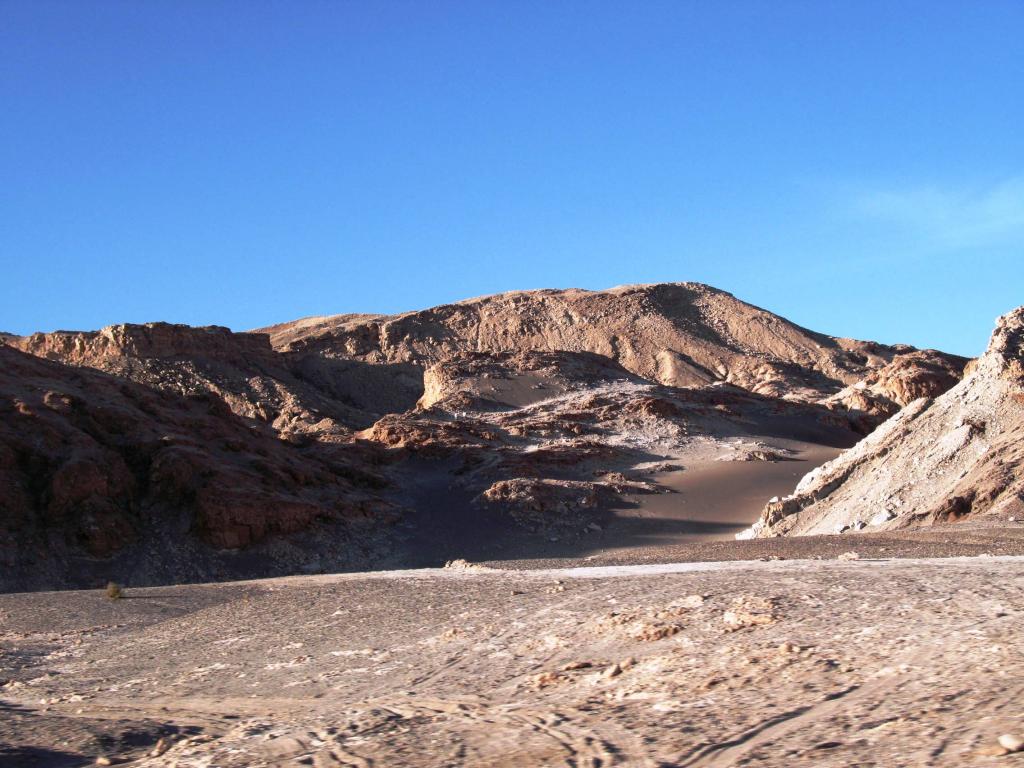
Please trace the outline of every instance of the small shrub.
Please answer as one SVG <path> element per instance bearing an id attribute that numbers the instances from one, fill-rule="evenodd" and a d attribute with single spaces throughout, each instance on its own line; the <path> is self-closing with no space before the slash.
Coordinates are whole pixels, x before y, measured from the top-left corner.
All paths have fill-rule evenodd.
<path id="1" fill-rule="evenodd" d="M 113 582 L 109 582 L 106 587 L 106 596 L 110 599 L 115 600 L 123 598 L 123 590 L 120 584 Z"/>

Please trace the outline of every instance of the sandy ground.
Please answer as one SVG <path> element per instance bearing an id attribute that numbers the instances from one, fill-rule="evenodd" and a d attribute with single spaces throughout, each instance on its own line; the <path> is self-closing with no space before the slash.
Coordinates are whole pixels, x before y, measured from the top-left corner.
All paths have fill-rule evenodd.
<path id="1" fill-rule="evenodd" d="M 710 544 L 719 559 L 718 549 L 756 521 L 769 497 L 789 494 L 803 475 L 840 453 L 840 447 L 772 435 L 752 435 L 721 440 L 701 438 L 681 443 L 653 438 L 637 453 L 644 459 L 600 467 L 653 483 L 659 492 L 624 495 L 621 501 L 577 516 L 575 531 L 570 524 L 553 535 L 534 532 L 516 524 L 506 510 L 473 502 L 481 488 L 468 489 L 459 479 L 459 460 L 409 461 L 395 483 L 404 493 L 400 500 L 405 509 L 404 536 L 390 559 L 380 564 L 383 568 L 434 567 L 453 559 L 502 564 L 517 568 L 548 564 L 568 565 L 594 558 L 607 562 L 661 562 L 684 559 L 708 559 L 700 554 Z M 788 458 L 780 461 L 734 460 L 754 450 L 766 450 Z M 592 479 L 599 474 L 586 468 L 567 475 Z M 552 518 L 573 518 L 551 509 Z"/>
<path id="2" fill-rule="evenodd" d="M 770 449 L 792 453 L 792 460 L 775 461 L 729 461 L 729 446 L 716 445 L 709 451 L 681 452 L 667 457 L 666 462 L 681 468 L 656 474 L 650 478 L 668 493 L 626 496 L 623 508 L 615 511 L 615 517 L 608 525 L 605 539 L 619 548 L 628 548 L 730 540 L 755 521 L 769 498 L 789 494 L 803 475 L 840 454 L 839 448 L 777 438 L 771 440 Z"/>
<path id="3" fill-rule="evenodd" d="M 794 560 L 526 570 L 452 569 L 286 578 L 253 582 L 129 590 L 125 599 L 111 601 L 98 591 L 0 595 L 0 764 L 7 766 L 72 766 L 93 764 L 97 757 L 140 766 L 811 766 L 900 766 L 1022 764 L 1022 756 L 991 757 L 999 735 L 1024 731 L 1024 663 L 1019 648 L 1024 600 L 1024 557 L 860 560 Z"/>
<path id="4" fill-rule="evenodd" d="M 914 530 L 864 531 L 833 535 L 735 541 L 734 535 L 754 523 L 770 496 L 789 494 L 804 474 L 839 453 L 838 447 L 774 436 L 750 436 L 730 441 L 695 441 L 681 450 L 679 446 L 657 446 L 647 463 L 616 467 L 621 472 L 651 480 L 663 492 L 626 495 L 621 503 L 600 512 L 596 529 L 582 520 L 575 535 L 562 535 L 556 540 L 523 530 L 505 512 L 473 504 L 474 494 L 452 480 L 453 464 L 422 462 L 400 481 L 410 491 L 406 502 L 411 525 L 406 546 L 398 549 L 385 568 L 434 567 L 456 558 L 511 570 L 596 565 L 749 560 L 764 558 L 833 558 L 852 549 L 874 558 L 941 557 L 965 555 L 1024 555 L 1024 521 L 994 520 L 968 521 Z M 761 448 L 790 455 L 792 459 L 778 462 L 722 460 Z M 672 468 L 653 472 L 653 467 Z"/>

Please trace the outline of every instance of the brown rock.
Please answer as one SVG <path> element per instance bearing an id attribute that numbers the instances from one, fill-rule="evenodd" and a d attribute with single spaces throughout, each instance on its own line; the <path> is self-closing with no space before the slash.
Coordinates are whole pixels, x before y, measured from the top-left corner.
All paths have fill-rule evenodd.
<path id="1" fill-rule="evenodd" d="M 393 316 L 343 315 L 286 323 L 264 329 L 276 350 L 313 351 L 376 363 L 412 363 L 425 367 L 482 353 L 587 351 L 610 359 L 631 373 L 650 381 L 675 386 L 697 386 L 724 380 L 761 394 L 816 401 L 884 366 L 907 348 L 829 337 L 813 333 L 714 288 L 696 283 L 623 286 L 605 291 L 546 290 L 505 293 Z"/>
<path id="2" fill-rule="evenodd" d="M 227 409 L 210 409 L 206 401 L 170 395 L 102 373 L 37 358 L 0 345 L 0 561 L 0 587 L 60 584 L 62 579 L 82 579 L 79 584 L 90 585 L 88 566 L 80 563 L 70 570 L 73 556 L 102 561 L 136 549 L 159 528 L 180 526 L 180 532 L 161 540 L 160 557 L 148 556 L 144 562 L 155 578 L 171 580 L 181 577 L 179 552 L 197 553 L 193 546 L 204 542 L 226 548 L 250 545 L 271 536 L 299 531 L 322 519 L 345 519 L 351 510 L 364 516 L 371 475 L 358 468 L 363 451 L 294 446 L 275 438 L 271 429 L 257 430 Z"/>

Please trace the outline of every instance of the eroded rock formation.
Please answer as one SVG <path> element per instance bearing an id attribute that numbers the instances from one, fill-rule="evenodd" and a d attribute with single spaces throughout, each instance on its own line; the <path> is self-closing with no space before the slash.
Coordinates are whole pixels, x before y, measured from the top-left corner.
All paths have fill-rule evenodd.
<path id="1" fill-rule="evenodd" d="M 834 338 L 806 330 L 778 316 L 736 299 L 730 294 L 695 282 L 618 287 L 607 291 L 545 290 L 505 293 L 393 316 L 341 315 L 334 318 L 313 318 L 266 329 L 276 350 L 315 350 L 325 355 L 375 362 L 430 364 L 461 358 L 476 351 L 493 353 L 547 351 L 591 352 L 614 361 L 630 372 L 650 381 L 673 386 L 699 386 L 722 380 L 765 395 L 815 402 L 853 384 L 913 348 Z"/>
<path id="2" fill-rule="evenodd" d="M 105 559 L 127 568 L 126 558 L 140 578 L 167 580 L 204 575 L 204 566 L 187 560 L 200 556 L 196 549 L 227 550 L 256 545 L 275 535 L 298 532 L 318 521 L 337 522 L 389 517 L 388 505 L 373 493 L 384 481 L 368 469 L 370 462 L 353 447 L 346 451 L 320 444 L 300 446 L 281 439 L 269 428 L 252 425 L 232 412 L 218 397 L 205 392 L 184 397 L 86 368 L 73 368 L 0 345 L 0 558 L 6 580 L 21 575 L 26 584 L 74 582 L 76 568 L 84 574 L 91 562 Z"/>
<path id="3" fill-rule="evenodd" d="M 115 325 L 95 332 L 58 332 L 8 339 L 8 344 L 36 356 L 76 366 L 93 368 L 179 395 L 214 394 L 243 418 L 267 423 L 280 433 L 318 436 L 345 435 L 353 429 L 366 427 L 386 412 L 410 408 L 420 393 L 419 371 L 410 372 L 398 366 L 368 366 L 358 361 L 329 360 L 319 357 L 282 354 L 272 349 L 267 333 L 236 333 L 218 326 L 196 328 L 165 323 Z"/>
<path id="4" fill-rule="evenodd" d="M 941 370 L 935 383 L 933 368 L 922 377 L 899 380 L 891 389 L 906 396 L 921 395 L 852 449 L 802 478 L 793 495 L 768 504 L 752 533 L 760 536 L 793 535 L 901 528 L 978 516 L 1021 516 L 1024 511 L 1024 306 L 1000 318 L 984 356 L 970 364 L 965 379 L 944 393 L 933 396 L 945 380 Z"/>
<path id="5" fill-rule="evenodd" d="M 307 319 L 248 333 L 159 323 L 113 326 L 99 331 L 0 336 L 0 486 L 0 557 L 7 566 L 0 587 L 91 583 L 106 574 L 128 573 L 135 583 L 269 574 L 382 563 L 431 563 L 415 553 L 427 528 L 454 532 L 491 520 L 512 520 L 534 534 L 582 537 L 622 498 L 650 492 L 654 476 L 684 453 L 698 462 L 739 458 L 771 463 L 792 457 L 800 442 L 833 450 L 849 445 L 910 398 L 937 395 L 957 380 L 964 361 L 949 355 L 819 335 L 707 286 L 688 283 L 617 288 L 608 291 L 548 290 L 503 294 L 396 316 L 352 315 Z"/>

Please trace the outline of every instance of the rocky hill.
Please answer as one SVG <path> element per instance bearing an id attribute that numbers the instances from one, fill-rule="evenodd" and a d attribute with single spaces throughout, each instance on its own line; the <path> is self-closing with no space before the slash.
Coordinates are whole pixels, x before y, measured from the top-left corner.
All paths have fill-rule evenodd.
<path id="1" fill-rule="evenodd" d="M 956 382 L 967 360 L 943 353 L 832 337 L 810 331 L 716 289 L 695 282 L 621 287 L 606 291 L 548 290 L 505 293 L 393 316 L 356 314 L 308 318 L 243 334 L 215 326 L 200 328 L 162 323 L 117 325 L 91 332 L 62 331 L 0 340 L 33 355 L 77 366 L 88 366 L 182 395 L 209 392 L 224 400 L 238 416 L 267 423 L 280 433 L 326 437 L 365 428 L 385 414 L 409 411 L 430 385 L 428 370 L 439 364 L 468 360 L 474 355 L 549 352 L 590 353 L 652 383 L 676 387 L 728 383 L 756 393 L 793 401 L 820 403 L 848 414 L 865 432 L 925 389 L 933 395 Z"/>
<path id="2" fill-rule="evenodd" d="M 911 398 L 939 394 L 958 380 L 964 360 L 940 353 L 823 336 L 698 283 L 597 290 L 513 292 L 396 316 L 348 315 L 303 320 L 248 333 L 157 323 L 1 338 L 0 407 L 7 416 L 0 428 L 0 557 L 0 589 L 93 583 L 108 577 L 148 583 L 391 565 L 430 565 L 451 558 L 582 554 L 613 541 L 655 541 L 648 529 L 727 536 L 753 520 L 764 498 L 857 439 Z M 688 501 L 710 520 L 695 525 Z"/>
<path id="3" fill-rule="evenodd" d="M 751 533 L 761 536 L 792 535 L 901 528 L 982 516 L 1024 518 L 1024 306 L 1000 318 L 985 354 L 968 367 L 968 375 L 958 384 L 937 397 L 927 390 L 911 390 L 922 395 L 852 449 L 802 478 L 793 495 L 768 504 Z"/>
<path id="4" fill-rule="evenodd" d="M 393 316 L 353 315 L 308 319 L 265 328 L 275 349 L 290 351 L 315 351 L 324 356 L 363 360 L 372 363 L 413 363 L 424 367 L 479 352 L 497 353 L 543 351 L 590 352 L 613 360 L 628 371 L 652 382 L 673 386 L 699 386 L 724 381 L 758 393 L 786 399 L 816 402 L 864 379 L 912 348 L 836 338 L 808 331 L 776 315 L 736 299 L 733 295 L 696 282 L 618 287 L 607 291 L 545 290 L 505 293 Z"/>

